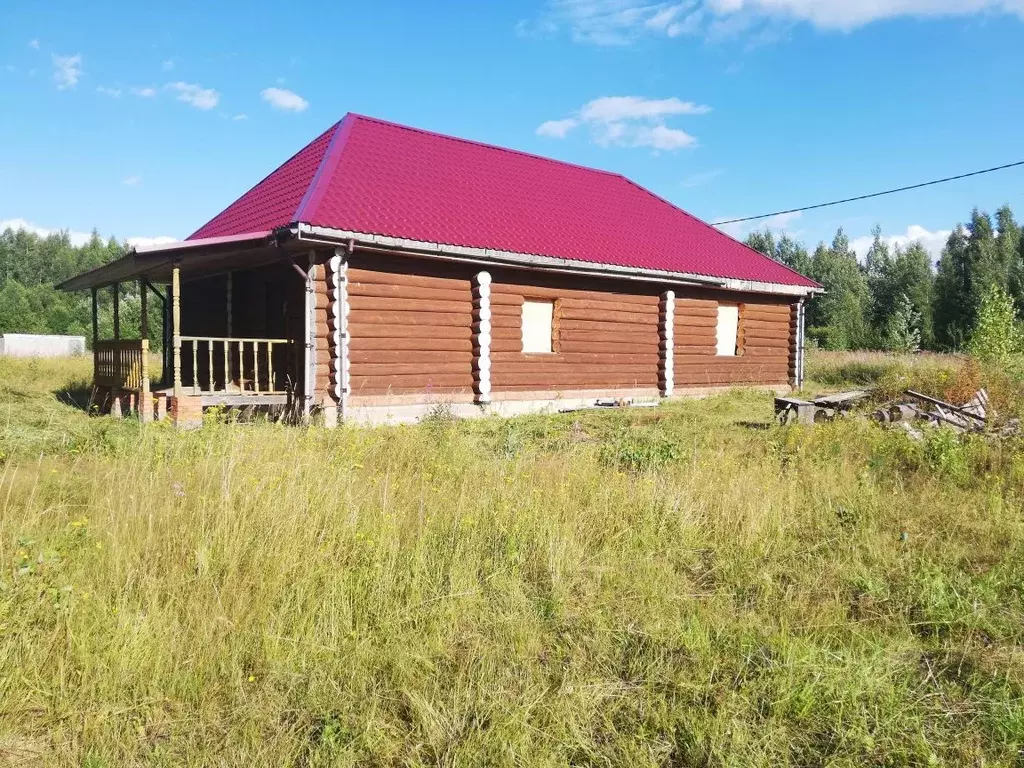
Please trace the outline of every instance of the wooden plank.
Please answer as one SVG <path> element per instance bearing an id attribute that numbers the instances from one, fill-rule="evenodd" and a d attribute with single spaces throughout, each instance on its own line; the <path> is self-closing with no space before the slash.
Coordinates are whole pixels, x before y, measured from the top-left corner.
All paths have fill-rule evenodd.
<path id="1" fill-rule="evenodd" d="M 354 336 L 350 340 L 349 345 L 350 351 L 384 351 L 399 350 L 419 352 L 472 352 L 472 343 L 468 333 L 463 338 L 417 337 L 378 337 Z"/>
<path id="2" fill-rule="evenodd" d="M 660 341 L 660 335 L 656 328 L 645 329 L 639 332 L 623 333 L 620 328 L 613 332 L 601 330 L 586 330 L 562 329 L 559 333 L 559 338 L 563 347 L 568 343 L 581 342 L 593 342 L 613 344 L 617 343 L 658 345 Z"/>
<path id="3" fill-rule="evenodd" d="M 356 297 L 364 298 L 369 297 L 436 301 L 471 301 L 470 291 L 466 290 L 443 288 L 410 286 L 406 285 L 374 283 L 349 283 L 348 290 L 350 300 Z"/>
<path id="4" fill-rule="evenodd" d="M 455 301 L 448 300 L 444 301 L 429 299 L 415 299 L 400 297 L 383 297 L 349 296 L 349 303 L 353 312 L 360 311 L 398 311 L 402 312 L 417 311 L 436 313 L 471 313 L 473 304 L 471 297 L 467 294 L 463 299 Z"/>
<path id="5" fill-rule="evenodd" d="M 637 333 L 649 332 L 658 335 L 658 328 L 656 322 L 644 323 L 604 322 L 596 319 L 588 320 L 570 320 L 562 319 L 559 325 L 561 332 L 572 331 L 602 331 L 618 335 L 630 336 Z"/>
<path id="6" fill-rule="evenodd" d="M 675 330 L 684 330 L 690 328 L 708 328 L 715 329 L 717 326 L 717 316 L 713 317 L 697 316 L 676 316 L 674 326 Z"/>
<path id="7" fill-rule="evenodd" d="M 470 339 L 472 331 L 468 324 L 464 326 L 446 326 L 430 324 L 418 325 L 406 325 L 384 324 L 362 321 L 356 318 L 350 317 L 349 326 L 353 342 L 360 337 L 403 338 Z"/>
<path id="8" fill-rule="evenodd" d="M 358 391 L 364 386 L 384 390 L 391 388 L 466 387 L 472 387 L 473 381 L 471 373 L 450 373 L 433 375 L 421 373 L 417 374 L 382 376 L 360 376 L 353 368 L 352 375 L 353 388 Z"/>
<path id="9" fill-rule="evenodd" d="M 657 317 L 659 313 L 658 306 L 649 304 L 614 301 L 608 301 L 587 299 L 565 298 L 559 301 L 559 306 L 564 310 L 572 309 L 577 310 L 586 310 L 606 312 L 620 312 L 637 313 Z"/>
<path id="10" fill-rule="evenodd" d="M 607 310 L 594 308 L 580 308 L 560 306 L 557 311 L 563 322 L 567 320 L 586 321 L 596 321 L 628 324 L 657 326 L 659 317 L 657 312 L 639 313 Z"/>
<path id="11" fill-rule="evenodd" d="M 350 266 L 347 271 L 350 291 L 360 284 L 377 284 L 396 285 L 447 290 L 470 291 L 470 280 L 453 277 L 440 277 L 364 269 Z M 410 269 L 415 265 L 410 264 Z"/>
<path id="12" fill-rule="evenodd" d="M 657 356 L 660 348 L 657 339 L 642 343 L 636 343 L 628 341 L 591 341 L 569 340 L 563 338 L 559 348 L 559 353 L 564 355 L 596 353 L 601 354 L 639 354 Z"/>
<path id="13" fill-rule="evenodd" d="M 492 297 L 496 295 L 515 295 L 527 298 L 550 299 L 570 299 L 581 300 L 610 301 L 618 303 L 641 304 L 651 305 L 657 307 L 660 299 L 657 295 L 629 294 L 560 288 L 514 284 L 496 281 L 492 285 Z"/>
<path id="14" fill-rule="evenodd" d="M 468 329 L 471 318 L 471 311 L 457 313 L 412 311 L 405 312 L 401 311 L 384 312 L 363 310 L 353 310 L 349 318 L 350 325 L 400 325 L 446 327 L 461 326 Z"/>
<path id="15" fill-rule="evenodd" d="M 471 350 L 459 351 L 439 351 L 429 350 L 425 351 L 404 349 L 396 350 L 392 348 L 384 349 L 362 350 L 358 351 L 350 349 L 349 358 L 353 364 L 369 363 L 373 364 L 396 363 L 462 363 L 468 365 L 472 363 L 473 355 Z"/>
<path id="16" fill-rule="evenodd" d="M 592 364 L 657 365 L 661 358 L 657 353 L 641 354 L 574 352 L 567 352 L 563 351 L 555 355 L 558 359 L 571 364 Z M 491 357 L 492 362 L 517 362 L 530 358 L 519 352 L 492 352 Z"/>
<path id="17" fill-rule="evenodd" d="M 652 387 L 657 386 L 657 375 L 645 376 L 621 376 L 611 375 L 599 377 L 595 376 L 564 374 L 553 375 L 549 374 L 528 373 L 511 375 L 505 374 L 492 378 L 492 386 L 495 390 L 519 387 L 541 390 L 555 390 L 568 387 L 597 389 L 601 388 Z"/>
<path id="18" fill-rule="evenodd" d="M 411 374 L 426 375 L 466 374 L 472 371 L 470 363 L 458 362 L 404 363 L 389 363 L 367 363 L 353 364 L 351 370 L 352 376 L 369 377 L 394 376 Z"/>
<path id="19" fill-rule="evenodd" d="M 638 375 L 642 378 L 657 376 L 657 368 L 645 365 L 635 366 L 619 364 L 611 365 L 591 366 L 577 362 L 566 362 L 562 360 L 520 360 L 516 361 L 493 362 L 489 371 L 496 376 L 527 374 L 548 374 L 559 376 L 563 374 L 580 375 L 596 374 L 598 379 L 607 376 L 617 377 L 626 374 L 630 376 Z"/>

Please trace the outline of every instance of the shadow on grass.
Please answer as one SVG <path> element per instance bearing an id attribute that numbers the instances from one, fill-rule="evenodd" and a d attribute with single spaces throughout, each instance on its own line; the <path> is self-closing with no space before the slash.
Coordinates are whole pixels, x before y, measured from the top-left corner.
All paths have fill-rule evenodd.
<path id="1" fill-rule="evenodd" d="M 753 431 L 767 431 L 772 428 L 772 423 L 748 421 L 741 420 L 736 422 L 736 425 Z"/>
<path id="2" fill-rule="evenodd" d="M 57 400 L 63 404 L 67 405 L 82 411 L 88 413 L 91 399 L 92 388 L 82 383 L 77 383 L 68 387 L 56 390 L 53 393 Z"/>

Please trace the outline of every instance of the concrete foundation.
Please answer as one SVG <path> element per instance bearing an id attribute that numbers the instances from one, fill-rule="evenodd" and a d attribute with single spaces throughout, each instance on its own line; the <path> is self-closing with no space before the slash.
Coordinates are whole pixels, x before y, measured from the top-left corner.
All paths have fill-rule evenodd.
<path id="1" fill-rule="evenodd" d="M 0 335 L 0 356 L 52 358 L 82 355 L 86 354 L 85 336 L 75 336 L 7 333 Z"/>

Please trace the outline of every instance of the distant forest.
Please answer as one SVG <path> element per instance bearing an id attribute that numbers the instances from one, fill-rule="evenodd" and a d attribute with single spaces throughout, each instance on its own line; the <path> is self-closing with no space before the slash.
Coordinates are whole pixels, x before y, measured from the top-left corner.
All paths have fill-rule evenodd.
<path id="1" fill-rule="evenodd" d="M 45 238 L 28 231 L 7 228 L 0 236 L 0 333 L 11 332 L 82 335 L 91 346 L 91 297 L 89 291 L 69 293 L 57 290 L 56 284 L 79 273 L 100 266 L 124 255 L 127 246 L 115 239 L 103 240 L 94 229 L 89 242 L 79 246 L 72 245 L 67 232 L 52 233 Z M 120 321 L 123 338 L 139 337 L 141 304 L 136 284 L 131 283 L 120 286 Z M 113 337 L 112 288 L 98 292 L 100 338 Z M 160 302 L 150 300 L 151 347 L 159 348 L 161 335 Z"/>
<path id="2" fill-rule="evenodd" d="M 820 282 L 827 292 L 811 301 L 807 313 L 808 342 L 827 349 L 956 350 L 963 348 L 977 322 L 983 298 L 995 286 L 1007 292 L 1019 310 L 1024 307 L 1024 246 L 1020 229 L 1009 207 L 1003 206 L 993 217 L 975 208 L 966 224 L 955 226 L 936 265 L 921 244 L 890 248 L 876 228 L 875 241 L 863 263 L 858 260 L 841 228 L 830 244 L 821 243 L 813 250 L 785 235 L 777 237 L 770 231 L 755 232 L 747 238 L 748 245 Z M 54 289 L 58 282 L 122 256 L 126 248 L 115 239 L 103 240 L 95 231 L 87 244 L 74 246 L 65 232 L 42 237 L 28 231 L 7 229 L 0 236 L 0 332 L 50 333 L 84 335 L 91 344 L 91 309 L 89 292 L 65 293 Z M 121 286 L 121 324 L 125 338 L 137 334 L 141 307 L 135 284 Z M 112 291 L 100 291 L 100 337 L 112 336 Z M 153 347 L 159 346 L 159 302 L 150 302 Z"/>
<path id="3" fill-rule="evenodd" d="M 966 224 L 955 225 L 936 265 L 924 247 L 916 242 L 904 248 L 890 247 L 876 227 L 874 243 L 863 263 L 858 260 L 841 228 L 830 245 L 821 242 L 812 254 L 804 245 L 786 236 L 777 238 L 769 231 L 756 232 L 747 237 L 747 244 L 821 283 L 827 292 L 810 302 L 807 312 L 807 335 L 809 343 L 833 350 L 866 349 L 914 351 L 918 348 L 941 351 L 963 350 L 975 328 L 984 298 L 997 287 L 1012 299 L 1018 311 L 1024 307 L 1024 249 L 1020 229 L 1008 205 L 1001 207 L 993 217 L 975 208 Z"/>

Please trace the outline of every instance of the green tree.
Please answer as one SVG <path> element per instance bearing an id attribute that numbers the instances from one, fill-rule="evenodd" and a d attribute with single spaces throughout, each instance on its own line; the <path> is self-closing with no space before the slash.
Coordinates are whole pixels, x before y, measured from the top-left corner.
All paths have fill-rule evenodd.
<path id="1" fill-rule="evenodd" d="M 884 347 L 889 351 L 905 353 L 917 353 L 921 347 L 921 328 L 922 320 L 920 314 L 907 294 L 901 293 L 897 298 L 896 305 L 894 311 L 887 321 L 884 337 Z"/>
<path id="2" fill-rule="evenodd" d="M 989 288 L 982 300 L 968 346 L 969 352 L 975 357 L 983 361 L 1001 364 L 1005 363 L 1015 354 L 1020 351 L 1020 334 L 1017 326 L 1016 311 L 1013 299 L 1003 287 L 993 284 Z"/>
<path id="3" fill-rule="evenodd" d="M 813 336 L 825 347 L 831 349 L 857 349 L 869 346 L 872 334 L 869 321 L 870 295 L 866 276 L 849 245 L 849 240 L 841 228 L 837 233 L 830 247 L 821 242 L 811 258 L 809 275 L 824 286 L 825 294 L 812 300 L 808 307 L 808 324 Z"/>

